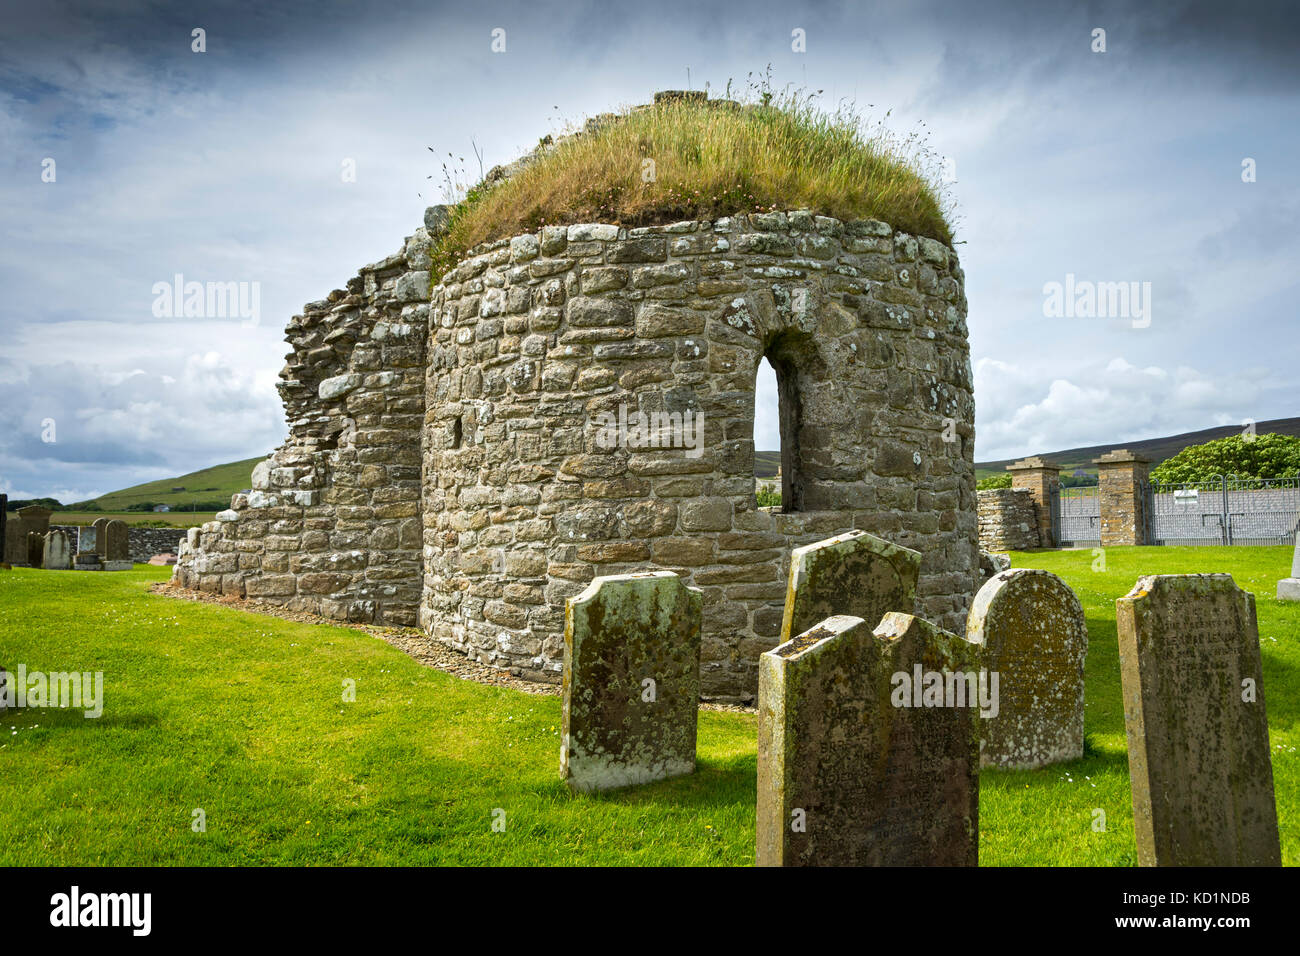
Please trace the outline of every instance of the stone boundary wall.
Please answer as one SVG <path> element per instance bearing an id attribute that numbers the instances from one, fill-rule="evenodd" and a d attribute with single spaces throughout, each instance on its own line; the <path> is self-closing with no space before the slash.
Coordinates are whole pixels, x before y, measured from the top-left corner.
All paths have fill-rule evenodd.
<path id="1" fill-rule="evenodd" d="M 973 447 L 973 407 L 962 272 L 952 249 L 875 221 L 843 222 L 797 210 L 633 229 L 600 223 L 549 228 L 484 245 L 447 274 L 433 291 L 424 430 L 424 593 L 419 620 L 432 636 L 478 659 L 535 680 L 557 680 L 561 670 L 565 602 L 598 575 L 669 569 L 704 591 L 702 693 L 716 700 L 753 700 L 759 656 L 777 644 L 791 549 L 850 530 L 862 529 L 924 554 L 916 612 L 948 630 L 960 630 L 979 581 Z M 754 375 L 765 354 L 777 372 L 783 420 L 782 492 L 788 512 L 759 509 L 754 502 Z M 703 415 L 701 450 L 602 443 L 602 415 L 632 419 L 639 413 Z"/>
<path id="2" fill-rule="evenodd" d="M 398 253 L 363 268 L 346 286 L 307 306 L 289 322 L 285 336 L 292 347 L 279 384 L 291 435 L 282 447 L 253 470 L 250 493 L 237 495 L 217 519 L 190 531 L 172 578 L 185 587 L 262 599 L 336 619 L 414 625 L 421 586 L 420 455 L 430 272 L 428 232 L 421 226 Z"/>
<path id="3" fill-rule="evenodd" d="M 1037 507 L 1031 491 L 1027 489 L 1002 488 L 977 491 L 979 532 L 979 546 L 983 551 L 998 552 L 1040 547 Z"/>
<path id="4" fill-rule="evenodd" d="M 131 560 L 136 563 L 147 563 L 150 558 L 159 553 L 177 553 L 181 542 L 186 540 L 187 529 L 179 528 L 142 528 L 128 525 L 128 546 Z M 52 524 L 49 530 L 60 530 L 69 536 L 70 552 L 76 553 L 80 526 L 69 526 Z"/>

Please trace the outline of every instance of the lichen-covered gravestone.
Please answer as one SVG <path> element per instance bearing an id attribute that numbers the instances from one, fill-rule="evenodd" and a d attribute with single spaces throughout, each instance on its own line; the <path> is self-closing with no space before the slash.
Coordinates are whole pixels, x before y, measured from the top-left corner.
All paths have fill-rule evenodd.
<path id="1" fill-rule="evenodd" d="M 48 570 L 68 570 L 71 566 L 71 555 L 67 537 L 62 531 L 54 530 L 47 534 L 44 544 L 43 557 L 43 567 Z"/>
<path id="2" fill-rule="evenodd" d="M 969 641 L 984 647 L 983 667 L 998 675 L 998 715 L 982 721 L 981 765 L 1028 769 L 1083 756 L 1084 670 L 1088 641 L 1084 612 L 1076 595 L 1060 577 L 1040 569 L 1015 569 L 998 572 L 978 591 L 969 613 L 966 636 Z"/>
<path id="3" fill-rule="evenodd" d="M 42 568 L 45 539 L 45 534 L 38 532 L 29 532 L 27 536 L 27 564 L 33 568 Z"/>
<path id="4" fill-rule="evenodd" d="M 955 693 L 926 694 L 922 689 L 951 675 L 978 673 L 980 648 L 919 618 L 896 612 L 887 614 L 875 629 L 853 616 L 833 616 L 760 657 L 758 731 L 757 861 L 759 865 L 800 866 L 978 865 L 979 706 L 974 694 L 957 696 L 958 679 L 951 682 Z"/>
<path id="5" fill-rule="evenodd" d="M 74 553 L 98 553 L 96 545 L 97 541 L 97 527 L 93 526 L 82 526 L 78 528 L 78 536 L 76 550 Z"/>
<path id="6" fill-rule="evenodd" d="M 694 772 L 701 640 L 702 592 L 686 586 L 676 574 L 665 571 L 596 577 L 582 593 L 567 602 L 564 646 L 561 775 L 575 790 L 590 791 L 639 784 Z"/>
<path id="7" fill-rule="evenodd" d="M 129 529 L 125 522 L 114 518 L 108 522 L 99 533 L 105 538 L 105 555 L 104 566 L 106 570 L 130 570 L 133 566 L 130 556 L 129 541 Z"/>
<path id="8" fill-rule="evenodd" d="M 1300 526 L 1297 529 L 1290 577 L 1279 580 L 1277 586 L 1277 599 L 1283 601 L 1300 601 Z"/>
<path id="9" fill-rule="evenodd" d="M 1138 865 L 1227 866 L 1280 865 L 1281 858 L 1254 596 L 1238 588 L 1229 574 L 1141 576 L 1130 593 L 1116 602 L 1121 670 Z"/>
<path id="10" fill-rule="evenodd" d="M 827 618 L 836 615 L 849 615 L 862 618 L 873 628 L 887 612 L 911 613 L 915 610 L 916 592 L 922 557 L 918 552 L 898 546 L 863 531 L 851 531 L 844 534 L 796 549 L 792 552 L 780 641 L 785 643 Z"/>

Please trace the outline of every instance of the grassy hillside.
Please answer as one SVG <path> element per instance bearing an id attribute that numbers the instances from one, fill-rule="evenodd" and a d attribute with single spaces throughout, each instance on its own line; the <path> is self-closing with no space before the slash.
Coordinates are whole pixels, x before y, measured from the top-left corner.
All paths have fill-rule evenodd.
<path id="1" fill-rule="evenodd" d="M 168 504 L 174 510 L 186 509 L 195 502 L 229 501 L 232 495 L 250 487 L 252 468 L 266 457 L 264 455 L 236 462 L 218 465 L 174 478 L 161 479 L 106 494 L 90 502 L 78 502 L 80 506 L 95 504 L 104 512 L 124 511 L 129 505 L 145 502 Z"/>
<path id="2" fill-rule="evenodd" d="M 756 451 L 754 469 L 756 477 L 765 478 L 775 477 L 781 462 L 781 452 L 777 451 Z"/>
<path id="3" fill-rule="evenodd" d="M 1079 467 L 1094 476 L 1098 471 L 1092 460 L 1114 449 L 1125 448 L 1150 458 L 1153 466 L 1177 454 L 1186 447 L 1241 433 L 1241 427 L 1234 425 L 1216 427 L 1164 437 L 1129 441 L 1116 441 L 1105 444 L 1048 452 L 1034 452 L 1047 460 L 1061 465 L 1063 474 L 1069 474 Z M 1293 436 L 1300 435 L 1300 416 L 1255 423 L 1257 433 L 1274 433 Z M 1018 459 L 976 462 L 977 479 L 1005 472 L 1005 467 Z"/>

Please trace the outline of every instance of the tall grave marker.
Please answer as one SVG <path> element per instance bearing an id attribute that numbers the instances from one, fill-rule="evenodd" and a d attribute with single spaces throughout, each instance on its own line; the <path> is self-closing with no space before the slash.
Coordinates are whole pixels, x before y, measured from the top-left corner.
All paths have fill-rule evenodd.
<path id="1" fill-rule="evenodd" d="M 874 629 L 859 617 L 833 616 L 760 657 L 757 828 L 757 863 L 762 866 L 803 866 L 978 865 L 979 710 L 974 688 L 967 698 L 959 675 L 977 674 L 980 648 L 911 615 L 891 611 Z M 923 693 L 918 677 L 933 691 L 935 675 L 955 692 Z"/>
<path id="2" fill-rule="evenodd" d="M 564 652 L 561 775 L 574 790 L 589 791 L 639 784 L 694 772 L 695 765 L 703 592 L 687 586 L 672 572 L 660 571 L 596 577 L 582 593 L 567 602 Z"/>
<path id="3" fill-rule="evenodd" d="M 48 570 L 68 570 L 71 566 L 71 556 L 67 537 L 64 532 L 57 530 L 52 530 L 45 536 L 43 556 L 43 567 Z"/>
<path id="4" fill-rule="evenodd" d="M 105 524 L 101 532 L 105 539 L 104 556 L 104 569 L 109 571 L 124 570 L 131 570 L 133 563 L 130 558 L 129 537 L 129 529 L 125 522 L 118 519 L 112 519 Z"/>
<path id="5" fill-rule="evenodd" d="M 1138 862 L 1144 866 L 1278 866 L 1281 858 L 1254 595 L 1238 588 L 1229 574 L 1144 576 L 1127 595 L 1116 601 L 1121 672 Z"/>

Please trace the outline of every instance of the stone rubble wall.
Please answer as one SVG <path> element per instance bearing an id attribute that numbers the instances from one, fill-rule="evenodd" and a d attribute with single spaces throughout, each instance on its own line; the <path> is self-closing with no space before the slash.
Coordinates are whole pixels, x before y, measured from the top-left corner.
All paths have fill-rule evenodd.
<path id="1" fill-rule="evenodd" d="M 1038 513 L 1032 492 L 1027 489 L 1002 488 L 977 491 L 978 507 L 979 546 L 983 551 L 998 552 L 1040 547 Z"/>
<path id="2" fill-rule="evenodd" d="M 259 599 L 336 619 L 414 625 L 421 588 L 420 438 L 424 416 L 424 374 L 430 276 L 429 233 L 421 226 L 398 253 L 363 268 L 346 286 L 307 306 L 289 322 L 285 336 L 292 347 L 279 386 L 291 432 L 285 444 L 253 470 L 250 493 L 234 495 L 230 508 L 189 533 L 172 578 L 183 586 Z"/>
<path id="3" fill-rule="evenodd" d="M 147 563 L 150 558 L 159 553 L 177 553 L 180 543 L 187 538 L 187 529 L 177 528 L 144 528 L 128 525 L 128 544 L 130 559 L 136 563 Z M 51 530 L 60 530 L 67 536 L 71 553 L 76 553 L 81 526 L 51 525 Z"/>
<path id="4" fill-rule="evenodd" d="M 558 680 L 563 653 L 564 603 L 596 576 L 670 569 L 704 592 L 702 694 L 715 700 L 751 700 L 756 692 L 758 656 L 777 644 L 791 549 L 852 529 L 863 529 L 924 554 L 916 613 L 958 633 L 979 582 L 973 446 L 973 402 L 962 272 L 952 249 L 874 221 L 843 222 L 797 210 L 633 229 L 600 224 L 551 227 L 474 249 L 433 291 L 424 428 L 424 593 L 418 620 L 432 636 L 480 660 L 535 680 Z M 765 353 L 777 370 L 783 403 L 792 402 L 784 445 L 798 462 L 783 461 L 783 502 L 802 504 L 798 511 L 759 509 L 754 501 L 754 376 Z M 701 455 L 682 448 L 607 447 L 599 440 L 602 413 L 617 416 L 623 412 L 700 412 L 705 423 Z"/>

